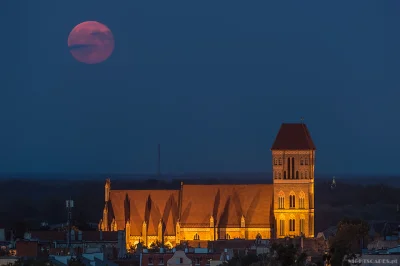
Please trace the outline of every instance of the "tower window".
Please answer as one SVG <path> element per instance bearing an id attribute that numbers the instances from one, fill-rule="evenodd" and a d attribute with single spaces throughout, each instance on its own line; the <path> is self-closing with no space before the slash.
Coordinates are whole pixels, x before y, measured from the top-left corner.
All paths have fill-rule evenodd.
<path id="1" fill-rule="evenodd" d="M 302 157 L 300 160 L 300 165 L 304 165 L 304 159 Z"/>
<path id="2" fill-rule="evenodd" d="M 286 171 L 284 171 L 284 179 L 288 178 L 287 177 Z"/>
<path id="3" fill-rule="evenodd" d="M 280 166 L 281 164 L 282 166 L 282 158 L 279 158 L 278 162 Z"/>
<path id="4" fill-rule="evenodd" d="M 309 172 L 305 171 L 305 176 L 306 180 L 308 177 L 308 173 Z"/>
<path id="5" fill-rule="evenodd" d="M 300 174 L 301 179 L 305 178 L 304 177 L 304 175 L 302 171 Z"/>
<path id="6" fill-rule="evenodd" d="M 196 233 L 194 236 L 194 240 L 200 240 L 200 238 L 198 234 Z"/>
<path id="7" fill-rule="evenodd" d="M 274 165 L 278 165 L 278 159 L 276 158 L 274 158 Z"/>
<path id="8" fill-rule="evenodd" d="M 290 195 L 290 208 L 295 208 L 295 195 Z"/>
<path id="9" fill-rule="evenodd" d="M 296 179 L 299 179 L 299 173 L 300 172 L 296 171 Z"/>
<path id="10" fill-rule="evenodd" d="M 292 166 L 291 175 L 291 179 L 295 179 L 295 161 L 293 157 L 292 158 Z"/>
<path id="11" fill-rule="evenodd" d="M 305 208 L 304 205 L 304 197 L 300 197 L 299 200 L 299 208 L 304 209 Z"/>
<path id="12" fill-rule="evenodd" d="M 276 171 L 274 174 L 274 177 L 276 180 L 278 175 Z"/>
<path id="13" fill-rule="evenodd" d="M 279 223 L 280 228 L 279 229 L 279 234 L 280 236 L 284 236 L 285 234 L 285 227 L 284 229 L 285 222 L 284 220 L 280 220 Z"/>
<path id="14" fill-rule="evenodd" d="M 278 178 L 281 179 L 281 173 L 279 171 L 278 176 Z"/>
<path id="15" fill-rule="evenodd" d="M 226 240 L 227 238 L 227 240 L 231 239 L 230 235 L 227 233 L 225 237 Z"/>
<path id="16" fill-rule="evenodd" d="M 293 232 L 294 230 L 295 232 L 295 219 L 290 219 L 289 222 L 289 231 Z"/>
<path id="17" fill-rule="evenodd" d="M 284 209 L 284 196 L 279 196 L 278 201 L 278 208 L 280 209 Z"/>
<path id="18" fill-rule="evenodd" d="M 305 165 L 309 165 L 309 161 L 308 158 L 305 158 Z"/>

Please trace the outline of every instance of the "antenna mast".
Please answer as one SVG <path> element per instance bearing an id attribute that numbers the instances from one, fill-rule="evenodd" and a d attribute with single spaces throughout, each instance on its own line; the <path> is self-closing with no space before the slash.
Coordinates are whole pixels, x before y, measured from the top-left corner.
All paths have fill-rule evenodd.
<path id="1" fill-rule="evenodd" d="M 72 201 L 71 198 L 68 200 L 66 200 L 66 205 L 68 216 L 67 215 L 68 221 L 68 230 L 67 245 L 70 250 L 70 254 L 72 255 L 71 235 L 72 225 L 71 226 L 72 221 L 72 209 L 74 206 L 74 204 L 73 199 Z"/>

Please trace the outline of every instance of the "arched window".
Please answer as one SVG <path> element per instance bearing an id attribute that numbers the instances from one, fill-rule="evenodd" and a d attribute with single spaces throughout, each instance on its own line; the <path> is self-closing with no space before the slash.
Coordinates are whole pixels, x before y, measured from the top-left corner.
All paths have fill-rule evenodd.
<path id="1" fill-rule="evenodd" d="M 293 218 L 289 220 L 289 231 L 294 232 L 295 230 L 295 219 Z"/>
<path id="2" fill-rule="evenodd" d="M 284 209 L 284 195 L 283 191 L 280 191 L 278 195 L 278 208 L 280 209 Z"/>
<path id="3" fill-rule="evenodd" d="M 282 213 L 282 215 L 280 215 L 279 222 L 279 234 L 280 236 L 284 236 L 285 234 L 285 217 Z"/>
<path id="4" fill-rule="evenodd" d="M 305 207 L 305 193 L 302 191 L 301 190 L 299 197 L 299 208 L 304 209 Z"/>
<path id="5" fill-rule="evenodd" d="M 227 233 L 225 239 L 227 239 L 227 240 L 231 239 L 230 235 Z"/>
<path id="6" fill-rule="evenodd" d="M 294 192 L 291 192 L 290 196 L 289 197 L 290 202 L 289 207 L 291 208 L 295 208 L 295 196 Z"/>
<path id="7" fill-rule="evenodd" d="M 196 233 L 194 236 L 194 240 L 200 240 L 200 236 Z"/>

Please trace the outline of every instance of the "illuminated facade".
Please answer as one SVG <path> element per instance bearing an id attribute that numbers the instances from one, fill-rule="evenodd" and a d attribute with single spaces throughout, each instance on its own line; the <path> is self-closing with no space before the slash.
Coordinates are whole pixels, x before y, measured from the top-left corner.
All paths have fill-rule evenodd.
<path id="1" fill-rule="evenodd" d="M 181 188 L 177 190 L 111 190 L 111 182 L 107 178 L 105 186 L 105 205 L 102 218 L 99 224 L 99 229 L 105 231 L 125 230 L 126 241 L 128 248 L 142 241 L 147 247 L 158 241 L 165 245 L 174 246 L 182 241 L 189 240 L 210 240 L 239 238 L 244 239 L 268 238 L 304 235 L 306 237 L 314 237 L 314 179 L 315 147 L 305 124 L 282 124 L 272 148 L 273 184 L 241 185 L 189 185 L 181 183 Z"/>

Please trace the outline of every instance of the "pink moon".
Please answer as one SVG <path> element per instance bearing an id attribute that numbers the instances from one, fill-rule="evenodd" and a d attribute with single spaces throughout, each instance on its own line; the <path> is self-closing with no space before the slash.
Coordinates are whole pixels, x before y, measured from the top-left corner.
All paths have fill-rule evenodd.
<path id="1" fill-rule="evenodd" d="M 70 51 L 72 55 L 77 61 L 88 64 L 97 64 L 102 62 L 106 60 L 110 57 L 113 52 L 114 48 L 114 39 L 113 35 L 111 31 L 108 27 L 101 23 L 94 21 L 87 21 L 79 24 L 73 28 L 69 35 L 68 40 L 68 46 Z"/>

